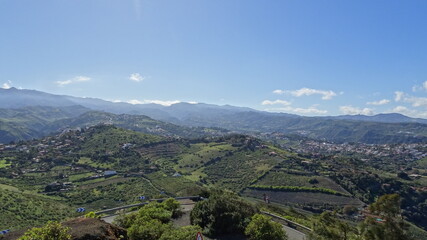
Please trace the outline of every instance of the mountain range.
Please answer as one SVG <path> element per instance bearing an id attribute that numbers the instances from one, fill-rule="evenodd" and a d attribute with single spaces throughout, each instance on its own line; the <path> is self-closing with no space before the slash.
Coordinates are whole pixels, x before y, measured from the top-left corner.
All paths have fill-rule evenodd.
<path id="1" fill-rule="evenodd" d="M 121 102 L 112 102 L 94 98 L 84 98 L 62 95 L 56 95 L 34 90 L 10 88 L 11 89 L 0 89 L 0 141 L 4 142 L 41 137 L 52 132 L 56 132 L 67 127 L 78 127 L 107 122 L 138 131 L 185 137 L 195 137 L 210 134 L 218 135 L 230 131 L 248 134 L 257 134 L 278 132 L 288 134 L 297 134 L 313 138 L 336 142 L 393 143 L 427 141 L 427 119 L 412 118 L 396 113 L 373 115 L 375 116 L 350 115 L 327 117 L 307 117 L 284 113 L 272 113 L 244 107 L 238 107 L 227 105 L 221 106 L 202 103 L 179 103 L 168 106 L 157 104 L 132 104 Z"/>

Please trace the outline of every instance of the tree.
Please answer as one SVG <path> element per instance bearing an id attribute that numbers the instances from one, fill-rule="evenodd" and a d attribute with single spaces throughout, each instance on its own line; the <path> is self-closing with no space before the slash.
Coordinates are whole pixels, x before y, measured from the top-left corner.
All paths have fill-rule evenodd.
<path id="1" fill-rule="evenodd" d="M 243 200 L 235 194 L 227 191 L 215 190 L 210 194 L 209 199 L 198 202 L 195 206 L 190 215 L 192 224 L 202 227 L 208 235 L 215 235 L 227 233 L 243 233 L 252 216 L 258 211 L 254 206 Z"/>
<path id="2" fill-rule="evenodd" d="M 309 239 L 314 240 L 349 240 L 355 231 L 355 229 L 351 227 L 346 223 L 336 218 L 335 213 L 329 212 L 323 212 L 315 222 L 314 220 L 312 228 L 313 230 L 309 235 Z"/>
<path id="3" fill-rule="evenodd" d="M 381 221 L 376 221 L 378 220 L 371 217 L 367 217 L 361 225 L 361 234 L 363 237 L 363 239 L 370 240 L 384 239 L 391 240 L 406 240 L 411 239 L 407 232 L 408 225 L 404 221 L 400 213 L 400 196 L 397 194 L 390 194 L 382 196 L 374 203 L 369 206 L 369 209 L 371 213 L 378 215 Z"/>
<path id="4" fill-rule="evenodd" d="M 349 205 L 345 205 L 343 208 L 343 214 L 348 215 L 352 215 L 358 212 L 358 210 L 355 206 Z"/>
<path id="5" fill-rule="evenodd" d="M 159 239 L 166 230 L 171 228 L 171 224 L 164 224 L 160 221 L 156 219 L 144 219 L 146 220 L 137 221 L 137 223 L 133 224 L 128 230 L 128 236 L 133 240 L 155 240 Z"/>
<path id="6" fill-rule="evenodd" d="M 176 218 L 182 215 L 182 212 L 180 208 L 180 203 L 176 200 L 173 198 L 169 198 L 163 202 L 162 203 L 163 207 L 167 210 L 172 212 L 172 217 L 175 218 Z"/>
<path id="7" fill-rule="evenodd" d="M 67 227 L 62 226 L 60 223 L 56 222 L 52 222 L 50 221 L 44 226 L 40 228 L 33 228 L 27 231 L 19 240 L 71 240 L 71 236 L 69 233 L 69 228 Z"/>
<path id="8" fill-rule="evenodd" d="M 176 229 L 170 229 L 164 232 L 159 240 L 194 240 L 197 234 L 197 233 L 202 231 L 202 229 L 198 226 L 190 225 L 192 226 L 186 226 Z"/>
<path id="9" fill-rule="evenodd" d="M 265 216 L 260 214 L 255 214 L 246 228 L 245 234 L 248 235 L 250 240 L 284 240 L 288 239 L 286 234 L 281 224 L 271 221 L 271 218 Z"/>

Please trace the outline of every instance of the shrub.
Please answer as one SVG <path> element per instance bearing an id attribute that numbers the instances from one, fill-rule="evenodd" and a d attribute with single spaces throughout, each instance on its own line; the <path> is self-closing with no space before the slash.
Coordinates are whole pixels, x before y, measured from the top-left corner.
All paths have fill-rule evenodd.
<path id="1" fill-rule="evenodd" d="M 194 240 L 196 237 L 197 233 L 202 231 L 202 229 L 198 226 L 190 225 L 192 226 L 187 226 L 177 229 L 170 229 L 164 232 L 161 237 L 160 240 Z"/>
<path id="2" fill-rule="evenodd" d="M 182 215 L 182 212 L 180 208 L 180 203 L 176 200 L 174 198 L 170 198 L 162 202 L 163 207 L 167 210 L 172 212 L 172 217 L 175 218 L 176 218 Z"/>
<path id="3" fill-rule="evenodd" d="M 162 222 L 156 219 L 147 219 L 143 221 L 138 221 L 138 223 L 132 225 L 128 230 L 128 235 L 130 239 L 137 240 L 141 239 L 146 240 L 158 240 L 167 229 L 171 228 L 171 225 L 167 224 L 162 224 Z"/>
<path id="4" fill-rule="evenodd" d="M 271 218 L 265 216 L 260 214 L 256 214 L 252 217 L 251 221 L 246 228 L 245 233 L 249 238 L 251 240 L 272 240 L 270 239 L 279 240 L 284 240 L 288 239 L 286 233 L 283 228 L 281 224 L 271 221 Z"/>
<path id="5" fill-rule="evenodd" d="M 249 222 L 251 217 L 258 211 L 254 206 L 243 200 L 235 194 L 230 192 L 215 190 L 208 199 L 197 203 L 190 215 L 192 224 L 198 225 L 203 228 L 208 235 L 214 235 L 226 233 L 243 233 L 246 226 Z"/>
<path id="6" fill-rule="evenodd" d="M 315 178 L 311 178 L 309 181 L 310 184 L 317 184 L 320 182 Z"/>
<path id="7" fill-rule="evenodd" d="M 100 218 L 100 216 L 98 216 L 94 213 L 96 212 L 90 211 L 92 212 L 89 212 L 83 216 L 86 218 Z"/>
<path id="8" fill-rule="evenodd" d="M 19 240 L 71 240 L 71 236 L 69 233 L 69 228 L 62 226 L 60 223 L 56 222 L 48 222 L 46 225 L 40 228 L 33 228 L 27 231 Z"/>
<path id="9" fill-rule="evenodd" d="M 350 215 L 352 215 L 358 212 L 358 210 L 355 206 L 349 205 L 345 205 L 347 206 L 344 206 L 343 210 L 343 214 Z"/>

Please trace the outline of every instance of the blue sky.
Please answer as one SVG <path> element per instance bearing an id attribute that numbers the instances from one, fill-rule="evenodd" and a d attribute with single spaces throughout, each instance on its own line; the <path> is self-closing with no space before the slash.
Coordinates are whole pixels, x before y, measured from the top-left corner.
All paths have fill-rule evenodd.
<path id="1" fill-rule="evenodd" d="M 4 88 L 13 87 L 38 90 L 52 93 L 91 97 L 136 103 L 154 102 L 166 104 L 179 101 L 237 105 L 272 111 L 279 111 L 307 115 L 373 114 L 387 112 L 399 112 L 410 116 L 427 118 L 427 0 L 396 1 L 286 0 L 253 1 L 249 0 L 184 0 L 180 1 L 146 0 L 62 0 L 28 1 L 0 0 L 0 86 Z"/>

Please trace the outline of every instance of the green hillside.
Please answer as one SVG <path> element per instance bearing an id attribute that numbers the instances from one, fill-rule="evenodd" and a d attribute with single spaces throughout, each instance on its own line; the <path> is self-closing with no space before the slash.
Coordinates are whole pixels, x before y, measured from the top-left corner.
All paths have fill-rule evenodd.
<path id="1" fill-rule="evenodd" d="M 57 133 L 67 129 L 72 129 L 81 127 L 94 126 L 102 123 L 111 124 L 124 128 L 136 131 L 155 135 L 175 137 L 196 138 L 206 136 L 217 136 L 224 135 L 227 131 L 217 128 L 189 127 L 185 127 L 155 120 L 146 116 L 140 115 L 115 114 L 103 112 L 90 111 L 89 109 L 80 106 L 58 107 L 36 107 L 28 107 L 17 109 L 0 109 L 0 143 L 7 143 L 11 141 L 25 140 L 47 136 L 47 135 Z"/>
<path id="2" fill-rule="evenodd" d="M 70 217 L 75 216 L 74 211 L 68 203 L 60 201 L 41 195 L 32 193 L 22 192 L 15 188 L 5 185 L 0 185 L 0 203 L 1 201 L 0 209 L 1 213 L 0 224 L 0 229 L 9 229 L 16 230 L 30 226 L 35 226 L 50 220 L 61 220 Z"/>
<path id="3" fill-rule="evenodd" d="M 140 195 L 149 198 L 171 196 L 198 195 L 207 188 L 225 188 L 252 199 L 262 200 L 267 195 L 272 203 L 315 212 L 330 210 L 340 211 L 347 206 L 359 207 L 372 202 L 380 195 L 397 192 L 403 197 L 402 206 L 406 218 L 420 226 L 426 226 L 423 218 L 427 215 L 423 208 L 425 193 L 411 190 L 414 186 L 420 188 L 425 186 L 423 180 L 411 181 L 399 179 L 396 174 L 385 168 L 374 168 L 375 162 L 365 162 L 344 156 L 301 155 L 281 149 L 251 136 L 235 135 L 186 139 L 178 137 L 152 135 L 124 129 L 108 124 L 102 124 L 97 126 L 65 131 L 60 134 L 39 139 L 0 146 L 0 184 L 9 188 L 18 188 L 28 193 L 37 193 L 49 196 L 45 201 L 59 203 L 74 208 L 83 206 L 89 211 L 114 207 L 137 202 Z M 33 222 L 24 222 L 22 226 L 36 224 L 37 220 Z M 389 162 L 398 168 L 402 162 Z M 20 216 L 30 215 L 32 212 L 22 212 Z M 72 210 L 61 215 L 74 214 Z M 417 171 L 423 171 L 421 166 L 417 166 Z M 13 221 L 20 221 L 17 215 Z M 41 209 L 48 205 L 40 204 Z M 41 224 L 46 219 L 40 219 Z"/>

